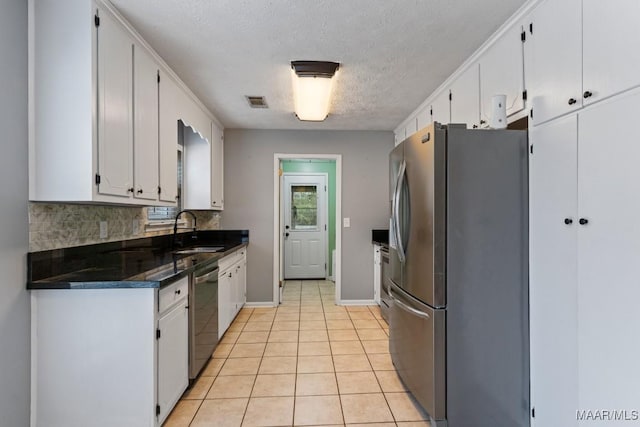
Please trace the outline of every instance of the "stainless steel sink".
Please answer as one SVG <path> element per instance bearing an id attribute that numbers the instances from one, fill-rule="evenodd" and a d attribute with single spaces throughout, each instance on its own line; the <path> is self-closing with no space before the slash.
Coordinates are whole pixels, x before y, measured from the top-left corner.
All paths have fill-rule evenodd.
<path id="1" fill-rule="evenodd" d="M 218 246 L 202 246 L 198 247 L 187 248 L 173 252 L 179 255 L 187 255 L 203 253 L 214 253 L 224 251 L 224 247 Z"/>

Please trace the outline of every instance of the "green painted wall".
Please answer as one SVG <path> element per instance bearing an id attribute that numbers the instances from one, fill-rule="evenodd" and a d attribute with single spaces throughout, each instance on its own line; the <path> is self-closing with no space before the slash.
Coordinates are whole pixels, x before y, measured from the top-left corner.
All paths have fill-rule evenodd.
<path id="1" fill-rule="evenodd" d="M 328 247 L 327 262 L 329 266 L 329 275 L 333 274 L 332 271 L 331 253 L 335 249 L 336 233 L 336 166 L 335 161 L 327 160 L 282 160 L 282 168 L 283 172 L 308 173 L 328 173 L 328 202 L 329 220 L 328 224 L 329 228 L 329 242 Z"/>

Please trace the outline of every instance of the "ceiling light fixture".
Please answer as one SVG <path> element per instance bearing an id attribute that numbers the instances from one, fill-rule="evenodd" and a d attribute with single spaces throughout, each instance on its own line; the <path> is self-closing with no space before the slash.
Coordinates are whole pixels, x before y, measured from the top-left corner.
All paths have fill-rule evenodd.
<path id="1" fill-rule="evenodd" d="M 291 61 L 294 97 L 295 112 L 300 121 L 321 121 L 325 120 L 329 113 L 331 93 L 335 74 L 338 69 L 340 64 L 335 62 L 319 61 Z"/>

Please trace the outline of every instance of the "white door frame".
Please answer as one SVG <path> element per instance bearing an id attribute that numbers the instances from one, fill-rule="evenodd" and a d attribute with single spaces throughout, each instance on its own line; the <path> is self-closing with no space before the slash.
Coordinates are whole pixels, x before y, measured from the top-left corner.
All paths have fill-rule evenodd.
<path id="1" fill-rule="evenodd" d="M 323 212 L 326 228 L 323 233 L 325 260 L 328 266 L 331 261 L 331 254 L 327 255 L 329 244 L 329 206 L 328 190 L 329 184 L 329 174 L 325 172 L 320 172 L 316 173 L 310 172 L 283 172 L 282 177 L 283 181 L 285 176 L 323 176 L 325 179 L 325 184 L 327 188 L 325 191 L 324 204 L 324 212 Z M 281 268 L 279 276 L 279 280 L 282 280 L 284 275 L 284 240 L 283 233 L 279 232 L 280 237 L 281 259 Z M 284 217 L 284 199 L 281 197 L 281 210 L 280 215 L 282 215 L 281 221 L 279 222 L 280 226 L 280 230 L 282 230 Z M 327 280 L 329 276 L 328 271 L 328 267 L 325 270 L 325 280 Z M 285 193 L 284 185 L 280 185 L 280 193 Z"/>
<path id="2" fill-rule="evenodd" d="M 281 243 L 281 210 L 280 195 L 281 185 L 280 164 L 281 160 L 302 159 L 311 159 L 334 160 L 336 165 L 336 262 L 334 267 L 335 287 L 335 301 L 338 305 L 341 300 L 341 266 L 342 220 L 341 205 L 342 183 L 342 155 L 338 154 L 297 154 L 275 153 L 274 158 L 273 181 L 273 206 L 274 210 L 273 221 L 273 302 L 274 306 L 279 305 L 280 299 L 280 278 L 281 260 L 283 257 L 283 249 Z"/>

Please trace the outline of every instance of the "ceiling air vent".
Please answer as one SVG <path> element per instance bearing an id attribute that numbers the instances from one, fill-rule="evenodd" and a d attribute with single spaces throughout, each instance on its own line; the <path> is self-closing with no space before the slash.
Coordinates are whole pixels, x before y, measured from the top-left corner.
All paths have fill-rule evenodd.
<path id="1" fill-rule="evenodd" d="M 264 97 L 262 96 L 245 96 L 251 108 L 268 108 L 268 106 Z"/>

